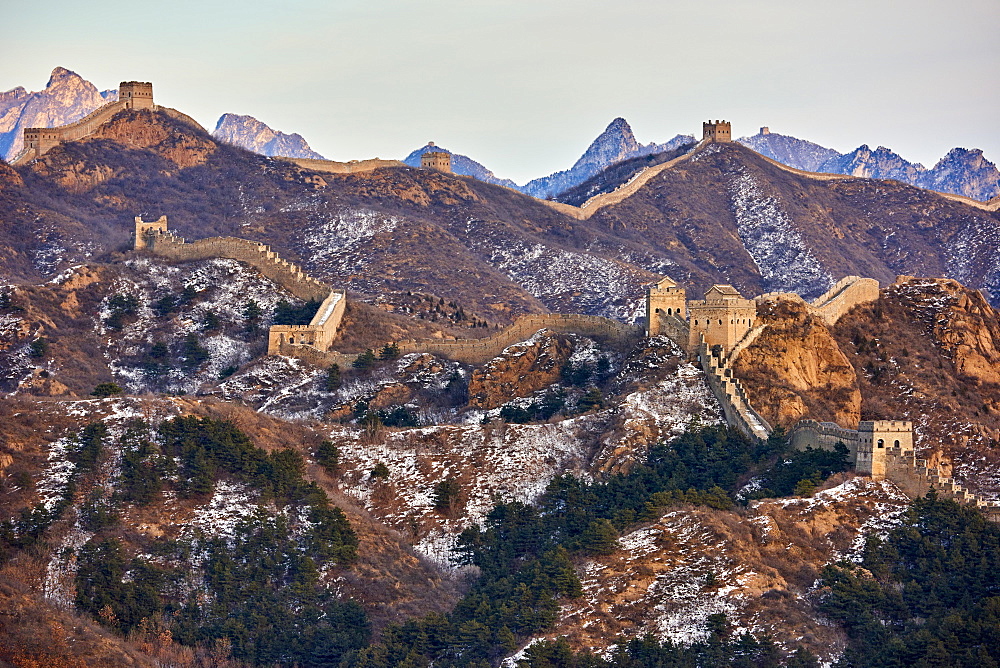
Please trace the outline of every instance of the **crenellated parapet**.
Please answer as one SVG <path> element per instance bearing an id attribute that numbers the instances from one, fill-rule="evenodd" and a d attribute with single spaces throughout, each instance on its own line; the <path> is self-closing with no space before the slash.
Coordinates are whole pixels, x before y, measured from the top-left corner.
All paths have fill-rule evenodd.
<path id="1" fill-rule="evenodd" d="M 169 231 L 166 216 L 161 216 L 157 221 L 147 222 L 138 215 L 135 220 L 134 247 L 174 261 L 189 261 L 220 257 L 233 259 L 246 263 L 300 299 L 323 301 L 309 325 L 274 325 L 269 329 L 268 354 L 279 354 L 282 350 L 308 347 L 322 353 L 328 351 L 336 335 L 346 307 L 346 293 L 342 290 L 334 290 L 328 285 L 308 275 L 297 265 L 282 258 L 267 245 L 235 237 L 214 237 L 189 242 Z"/>

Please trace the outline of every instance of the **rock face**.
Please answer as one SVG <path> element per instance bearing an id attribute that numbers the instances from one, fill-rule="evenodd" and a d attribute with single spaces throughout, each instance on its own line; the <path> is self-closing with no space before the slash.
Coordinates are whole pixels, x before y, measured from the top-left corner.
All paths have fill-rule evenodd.
<path id="1" fill-rule="evenodd" d="M 892 179 L 915 185 L 918 185 L 926 170 L 921 164 L 909 162 L 886 147 L 879 146 L 874 152 L 865 144 L 850 153 L 836 156 L 824 162 L 817 171 L 829 173 L 834 173 L 867 178 Z"/>
<path id="2" fill-rule="evenodd" d="M 797 169 L 816 172 L 826 161 L 841 156 L 836 150 L 824 147 L 809 141 L 778 133 L 762 132 L 750 137 L 742 137 L 736 141 L 767 157 Z"/>
<path id="3" fill-rule="evenodd" d="M 541 199 L 553 197 L 583 182 L 616 162 L 630 158 L 670 150 L 691 141 L 692 137 L 680 134 L 664 144 L 651 143 L 647 145 L 640 144 L 636 139 L 627 121 L 620 117 L 613 120 L 601 134 L 595 139 L 584 153 L 570 169 L 558 172 L 529 182 L 521 190 L 526 193 Z"/>
<path id="4" fill-rule="evenodd" d="M 0 157 L 9 160 L 18 154 L 23 146 L 23 129 L 31 127 L 53 127 L 74 122 L 103 105 L 117 99 L 117 90 L 100 91 L 92 84 L 73 72 L 62 67 L 56 67 L 52 72 L 45 89 L 37 92 L 28 92 L 20 86 L 0 94 Z"/>
<path id="5" fill-rule="evenodd" d="M 458 154 L 429 142 L 428 144 L 412 152 L 402 161 L 406 164 L 415 167 L 421 167 L 421 157 L 424 153 L 433 151 L 451 154 L 451 165 L 453 173 L 472 177 L 484 182 L 515 189 L 519 189 L 516 183 L 510 180 L 498 177 L 490 170 L 480 163 L 464 155 Z"/>
<path id="6" fill-rule="evenodd" d="M 562 368 L 572 350 L 565 338 L 542 333 L 525 342 L 511 347 L 482 367 L 474 370 L 469 381 L 470 405 L 485 409 L 497 408 L 515 397 L 524 397 L 559 380 Z"/>
<path id="7" fill-rule="evenodd" d="M 804 417 L 833 422 L 854 428 L 861 417 L 861 396 L 854 368 L 827 327 L 819 318 L 809 315 L 801 302 L 781 300 L 776 302 L 763 302 L 758 305 L 759 322 L 769 325 L 760 337 L 740 355 L 735 365 L 735 371 L 742 381 L 753 407 L 774 426 L 791 427 Z"/>
<path id="8" fill-rule="evenodd" d="M 273 129 L 264 123 L 251 116 L 227 113 L 221 116 L 212 134 L 214 138 L 262 155 L 296 158 L 325 159 L 322 155 L 312 150 L 304 138 L 296 133 L 289 134 Z"/>
<path id="9" fill-rule="evenodd" d="M 995 165 L 984 157 L 981 149 L 973 149 L 955 148 L 950 151 L 930 170 L 925 174 L 918 185 L 938 191 L 964 195 L 979 200 L 987 200 L 1000 195 L 1000 174 Z"/>

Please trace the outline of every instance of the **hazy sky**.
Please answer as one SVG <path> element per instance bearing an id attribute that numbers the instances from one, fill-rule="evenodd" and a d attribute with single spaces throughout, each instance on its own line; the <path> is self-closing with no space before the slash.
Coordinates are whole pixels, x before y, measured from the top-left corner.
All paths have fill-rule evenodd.
<path id="1" fill-rule="evenodd" d="M 843 151 L 882 144 L 929 167 L 953 146 L 980 147 L 993 162 L 1000 160 L 1000 113 L 1000 2 L 996 0 L 781 0 L 708 2 L 659 0 L 286 0 L 282 2 L 55 0 L 39 5 L 21 0 L 0 0 L 6 36 L 0 48 L 0 91 L 22 85 L 31 90 L 42 89 L 53 66 L 67 66 L 103 89 L 131 79 L 152 81 L 157 102 L 187 112 L 211 130 L 222 112 L 249 114 L 281 131 L 302 133 L 314 149 L 332 159 L 399 158 L 430 140 L 480 161 L 499 175 L 520 182 L 568 167 L 616 115 L 626 117 L 641 142 L 664 141 L 679 133 L 699 133 L 703 119 L 731 119 L 735 136 L 754 134 L 761 125 Z"/>

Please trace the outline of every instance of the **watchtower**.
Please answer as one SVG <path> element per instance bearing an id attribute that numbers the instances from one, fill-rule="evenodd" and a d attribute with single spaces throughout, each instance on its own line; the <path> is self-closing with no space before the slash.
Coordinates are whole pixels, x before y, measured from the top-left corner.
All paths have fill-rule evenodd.
<path id="1" fill-rule="evenodd" d="M 445 151 L 431 150 L 421 154 L 421 167 L 427 169 L 432 169 L 448 173 L 452 173 L 451 162 L 451 155 Z M 434 142 L 429 142 L 427 147 L 435 148 Z"/>
<path id="2" fill-rule="evenodd" d="M 150 82 L 126 81 L 128 82 L 120 82 L 119 89 L 119 102 L 123 103 L 127 109 L 154 109 L 152 83 Z"/>
<path id="3" fill-rule="evenodd" d="M 30 150 L 34 150 L 33 158 L 38 158 L 59 143 L 61 139 L 61 131 L 57 128 L 26 128 L 24 131 L 24 148 Z"/>
<path id="4" fill-rule="evenodd" d="M 873 479 L 880 479 L 886 476 L 886 462 L 887 454 L 890 449 L 897 449 L 899 453 L 912 452 L 913 448 L 912 421 L 896 421 L 880 420 L 878 421 L 864 421 L 859 424 L 856 468 L 857 472 L 870 474 Z"/>
<path id="5" fill-rule="evenodd" d="M 686 316 L 686 291 L 669 277 L 665 277 L 655 284 L 647 288 L 646 301 L 647 327 L 647 335 L 651 337 L 664 333 L 663 317 L 674 317 L 683 322 Z"/>
<path id="6" fill-rule="evenodd" d="M 731 142 L 731 123 L 724 120 L 710 121 L 703 122 L 703 138 L 713 142 Z"/>
<path id="7" fill-rule="evenodd" d="M 163 214 L 158 220 L 150 222 L 144 222 L 141 216 L 135 216 L 135 231 L 134 248 L 138 250 L 153 246 L 155 235 L 167 233 L 167 217 Z"/>
<path id="8" fill-rule="evenodd" d="M 696 350 L 703 337 L 709 348 L 719 345 L 726 351 L 730 351 L 756 323 L 756 302 L 745 299 L 733 286 L 717 284 L 712 286 L 706 293 L 703 300 L 692 300 L 687 303 L 690 333 L 689 350 Z"/>

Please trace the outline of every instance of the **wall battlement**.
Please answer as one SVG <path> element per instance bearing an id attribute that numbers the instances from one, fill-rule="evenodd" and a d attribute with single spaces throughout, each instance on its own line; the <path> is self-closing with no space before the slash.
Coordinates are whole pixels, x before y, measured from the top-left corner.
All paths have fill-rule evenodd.
<path id="1" fill-rule="evenodd" d="M 840 442 L 848 448 L 850 458 L 857 472 L 868 475 L 875 479 L 887 479 L 894 483 L 910 498 L 924 497 L 932 488 L 941 496 L 963 503 L 975 505 L 983 510 L 992 521 L 1000 521 L 1000 505 L 964 490 L 961 484 L 951 477 L 942 475 L 939 469 L 928 466 L 927 459 L 917 458 L 914 448 L 912 423 L 908 421 L 862 421 L 856 431 L 831 422 L 818 422 L 814 420 L 801 420 L 789 435 L 791 445 L 801 451 L 808 447 L 831 450 Z"/>
<path id="2" fill-rule="evenodd" d="M 107 103 L 75 122 L 53 128 L 25 128 L 24 133 L 24 149 L 10 164 L 16 166 L 40 157 L 55 146 L 64 141 L 73 141 L 85 138 L 123 109 L 143 109 L 154 110 L 158 108 L 153 101 L 152 83 L 129 81 L 120 83 L 118 100 Z"/>
<path id="3" fill-rule="evenodd" d="M 327 285 L 308 275 L 298 266 L 281 258 L 269 246 L 236 237 L 215 237 L 189 242 L 167 230 L 167 216 L 161 216 L 157 221 L 145 222 L 138 215 L 135 219 L 134 246 L 135 250 L 145 250 L 174 261 L 188 261 L 220 257 L 235 259 L 246 263 L 300 299 L 323 301 L 309 325 L 275 325 L 270 328 L 268 339 L 268 354 L 276 354 L 284 348 L 295 349 L 305 345 L 325 353 L 335 337 L 346 307 L 346 293 L 342 290 L 333 290 Z"/>

